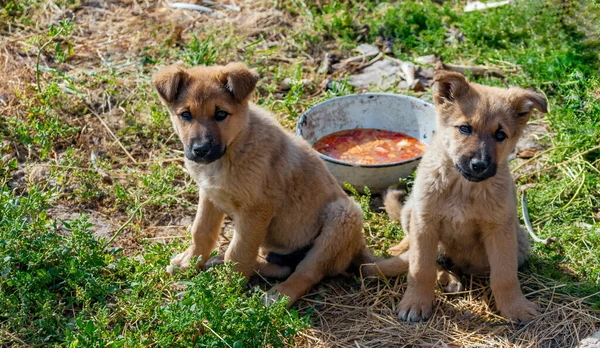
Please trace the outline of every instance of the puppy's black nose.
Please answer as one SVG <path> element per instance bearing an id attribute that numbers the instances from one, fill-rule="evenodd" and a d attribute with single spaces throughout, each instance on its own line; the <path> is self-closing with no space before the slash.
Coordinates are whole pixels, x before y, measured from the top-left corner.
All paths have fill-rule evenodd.
<path id="1" fill-rule="evenodd" d="M 484 172 L 488 167 L 489 165 L 489 161 L 487 161 L 476 159 L 472 159 L 470 163 L 471 167 L 471 168 L 474 172 L 479 174 Z"/>
<path id="2" fill-rule="evenodd" d="M 206 156 L 209 152 L 211 147 L 211 143 L 210 142 L 206 142 L 202 144 L 196 144 L 192 145 L 192 151 L 194 155 L 200 158 L 206 157 Z"/>

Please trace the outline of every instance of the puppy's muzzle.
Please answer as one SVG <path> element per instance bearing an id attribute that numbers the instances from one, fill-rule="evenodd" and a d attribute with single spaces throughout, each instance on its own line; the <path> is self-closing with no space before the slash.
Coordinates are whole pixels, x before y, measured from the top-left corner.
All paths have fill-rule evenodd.
<path id="1" fill-rule="evenodd" d="M 186 157 L 190 160 L 199 163 L 203 164 L 207 164 L 215 161 L 222 157 L 225 154 L 226 148 L 216 143 L 211 139 L 208 139 L 201 142 L 194 142 L 187 146 L 184 152 Z"/>
<path id="2" fill-rule="evenodd" d="M 490 158 L 485 158 L 481 159 L 476 157 L 470 158 L 463 157 L 460 162 L 460 163 L 455 166 L 462 176 L 468 180 L 474 182 L 479 182 L 487 179 L 491 177 L 495 176 L 497 168 L 496 164 L 492 162 Z"/>

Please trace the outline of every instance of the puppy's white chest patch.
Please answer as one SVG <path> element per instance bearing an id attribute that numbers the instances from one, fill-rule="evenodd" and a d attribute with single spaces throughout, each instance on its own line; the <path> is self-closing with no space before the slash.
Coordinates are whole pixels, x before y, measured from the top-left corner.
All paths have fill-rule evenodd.
<path id="1" fill-rule="evenodd" d="M 491 187 L 482 183 L 460 183 L 460 180 L 438 204 L 438 213 L 456 226 L 463 224 L 468 224 L 474 221 L 481 221 L 499 215 L 498 212 L 508 209 L 508 204 L 506 201 L 506 196 L 495 196 Z"/>
<path id="2" fill-rule="evenodd" d="M 229 215 L 231 216 L 238 208 L 235 198 L 226 182 L 226 173 L 221 173 L 217 170 L 208 166 L 197 166 L 193 164 L 189 165 L 186 162 L 186 167 L 202 192 L 207 195 L 210 200 L 218 207 Z"/>
<path id="3" fill-rule="evenodd" d="M 450 222 L 454 225 L 462 224 L 466 222 L 471 219 L 472 213 L 472 207 L 459 199 L 453 199 L 446 201 L 443 205 L 440 210 L 440 215 Z"/>
<path id="4" fill-rule="evenodd" d="M 489 193 L 481 186 L 462 180 L 458 180 L 452 187 L 444 199 L 440 201 L 438 209 L 440 215 L 447 219 L 456 225 L 463 224 L 473 220 L 476 220 L 486 215 L 486 211 L 489 207 Z"/>

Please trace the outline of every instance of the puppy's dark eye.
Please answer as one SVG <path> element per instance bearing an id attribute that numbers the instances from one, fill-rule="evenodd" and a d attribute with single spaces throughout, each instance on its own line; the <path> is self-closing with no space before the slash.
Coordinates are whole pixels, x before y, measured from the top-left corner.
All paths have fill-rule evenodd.
<path id="1" fill-rule="evenodd" d="M 469 125 L 462 125 L 458 127 L 458 128 L 461 134 L 468 135 L 470 135 L 472 132 L 472 127 Z"/>
<path id="2" fill-rule="evenodd" d="M 188 121 L 192 120 L 193 116 L 192 116 L 191 112 L 187 111 L 185 111 L 181 113 L 180 116 L 183 120 Z"/>
<path id="3" fill-rule="evenodd" d="M 229 115 L 226 111 L 219 109 L 215 112 L 214 117 L 214 119 L 217 121 L 222 121 L 226 119 Z"/>
<path id="4" fill-rule="evenodd" d="M 497 142 L 501 142 L 505 140 L 507 137 L 506 133 L 502 130 L 499 129 L 495 134 L 494 136 Z"/>
<path id="5" fill-rule="evenodd" d="M 527 112 L 521 112 L 517 114 L 519 118 L 520 117 L 523 117 L 527 115 L 528 113 L 529 115 L 529 111 L 525 111 Z"/>

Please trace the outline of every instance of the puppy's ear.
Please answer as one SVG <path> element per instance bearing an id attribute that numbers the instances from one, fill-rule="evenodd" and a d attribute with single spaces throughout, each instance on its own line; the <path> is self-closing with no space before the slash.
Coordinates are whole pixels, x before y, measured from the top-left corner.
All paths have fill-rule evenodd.
<path id="1" fill-rule="evenodd" d="M 445 103 L 453 103 L 469 91 L 469 84 L 464 75 L 459 73 L 441 70 L 437 70 L 434 75 L 434 82 L 436 87 L 434 93 L 434 100 L 436 104 L 441 105 Z"/>
<path id="2" fill-rule="evenodd" d="M 171 65 L 155 73 L 152 77 L 152 84 L 162 99 L 166 102 L 172 102 L 176 99 L 177 95 L 181 90 L 185 79 L 187 75 L 183 68 L 178 65 Z"/>
<path id="3" fill-rule="evenodd" d="M 255 71 L 251 70 L 244 63 L 231 63 L 223 67 L 223 74 L 221 80 L 225 83 L 225 87 L 233 96 L 239 102 L 246 100 L 254 89 L 259 79 L 259 75 Z"/>
<path id="4" fill-rule="evenodd" d="M 517 117 L 524 117 L 528 115 L 535 109 L 543 113 L 548 113 L 547 105 L 547 101 L 545 96 L 539 93 L 534 92 L 526 90 L 521 90 L 521 94 L 518 98 L 516 107 Z"/>

